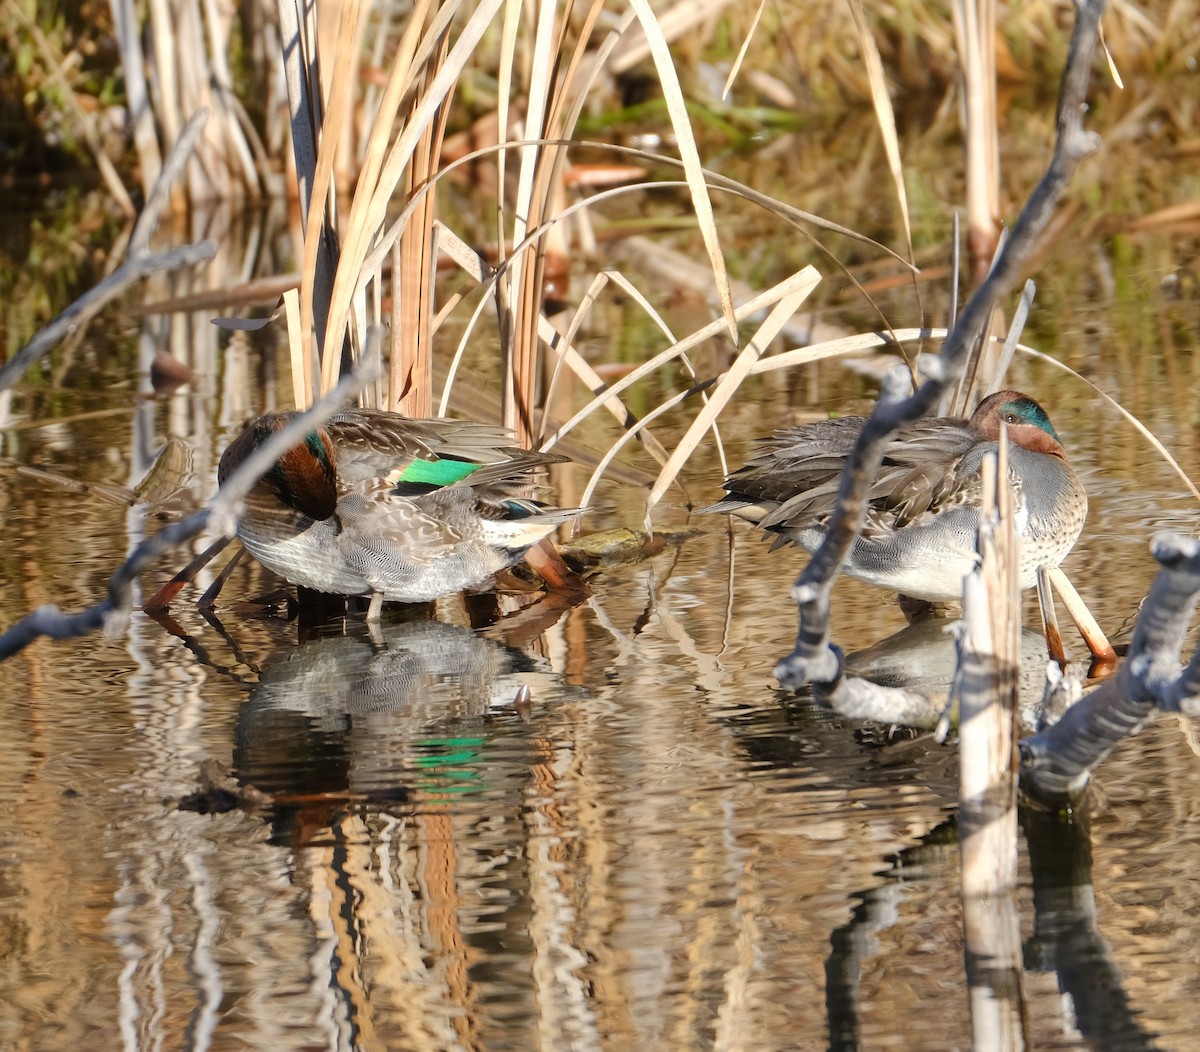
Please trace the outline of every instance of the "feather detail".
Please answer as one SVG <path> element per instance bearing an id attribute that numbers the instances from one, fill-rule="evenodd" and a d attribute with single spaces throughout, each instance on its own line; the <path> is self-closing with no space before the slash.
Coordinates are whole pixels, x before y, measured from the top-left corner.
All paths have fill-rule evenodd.
<path id="1" fill-rule="evenodd" d="M 258 560 L 296 584 L 326 592 L 379 596 L 400 601 L 423 601 L 479 584 L 509 565 L 576 512 L 549 507 L 530 496 L 543 466 L 566 458 L 516 448 L 510 431 L 492 425 L 450 420 L 413 420 L 379 410 L 344 410 L 281 457 L 249 495 L 237 529 L 245 545 Z M 218 476 L 223 480 L 244 457 L 292 416 L 275 412 L 254 420 L 231 442 L 222 457 Z"/>
<path id="2" fill-rule="evenodd" d="M 1010 477 L 1021 540 L 1021 587 L 1032 586 L 1038 565 L 1059 565 L 1083 529 L 1087 497 L 1043 408 L 1028 396 L 1007 389 L 984 399 L 970 419 L 927 418 L 902 427 L 885 447 L 881 467 L 868 492 L 867 520 L 844 570 L 851 575 L 918 597 L 937 600 L 961 597 L 961 577 L 972 567 L 982 494 L 981 472 L 984 455 L 995 451 L 1003 422 L 1010 441 Z M 842 470 L 860 434 L 866 418 L 844 417 L 783 430 L 759 442 L 748 463 L 725 478 L 726 498 L 704 511 L 736 514 L 777 536 L 773 547 L 793 542 L 813 551 L 823 540 L 825 527 L 836 506 Z"/>

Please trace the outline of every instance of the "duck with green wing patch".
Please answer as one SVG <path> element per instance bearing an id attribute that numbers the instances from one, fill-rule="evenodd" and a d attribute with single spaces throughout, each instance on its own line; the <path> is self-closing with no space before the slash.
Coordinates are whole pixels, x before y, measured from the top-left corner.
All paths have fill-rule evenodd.
<path id="1" fill-rule="evenodd" d="M 566 458 L 516 448 L 512 434 L 501 427 L 466 421 L 410 419 L 382 410 L 350 409 L 337 414 L 278 459 L 248 495 L 236 529 L 243 544 L 259 561 L 294 584 L 325 593 L 372 596 L 369 619 L 377 621 L 382 601 L 421 602 L 476 586 L 521 560 L 527 550 L 578 512 L 551 507 L 527 495 L 540 468 Z M 218 474 L 222 482 L 250 453 L 285 424 L 294 413 L 268 413 L 250 422 L 222 454 Z"/>

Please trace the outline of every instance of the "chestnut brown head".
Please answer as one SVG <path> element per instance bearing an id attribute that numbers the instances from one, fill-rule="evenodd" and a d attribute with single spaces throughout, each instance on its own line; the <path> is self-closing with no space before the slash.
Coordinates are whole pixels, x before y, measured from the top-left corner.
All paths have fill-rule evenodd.
<path id="1" fill-rule="evenodd" d="M 987 441 L 998 441 L 1001 421 L 1007 426 L 1009 439 L 1015 444 L 1030 451 L 1055 456 L 1066 461 L 1065 450 L 1044 409 L 1033 398 L 1014 390 L 1004 390 L 989 396 L 975 409 L 969 423 Z"/>
<path id="2" fill-rule="evenodd" d="M 283 503 L 314 519 L 326 519 L 334 513 L 337 501 L 337 476 L 332 445 L 324 428 L 308 433 L 302 442 L 285 452 L 264 475 L 259 485 L 267 487 Z M 222 483 L 250 454 L 288 422 L 295 414 L 286 412 L 266 414 L 250 422 L 225 450 L 218 465 L 218 480 Z"/>

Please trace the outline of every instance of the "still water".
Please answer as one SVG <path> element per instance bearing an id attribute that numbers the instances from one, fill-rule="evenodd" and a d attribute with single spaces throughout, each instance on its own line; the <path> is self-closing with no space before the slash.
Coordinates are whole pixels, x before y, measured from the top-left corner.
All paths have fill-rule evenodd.
<path id="1" fill-rule="evenodd" d="M 175 633 L 138 612 L 113 636 L 36 644 L 0 668 L 0 1046 L 7 1048 L 246 1049 L 958 1049 L 970 1047 L 953 817 L 956 777 L 953 748 L 846 721 L 778 688 L 770 668 L 791 646 L 795 623 L 787 592 L 804 556 L 769 550 L 747 527 L 690 515 L 680 497 L 657 518 L 696 533 L 647 560 L 598 575 L 589 601 L 550 617 L 528 608 L 483 629 L 467 629 L 463 607 L 447 603 L 439 621 L 388 619 L 380 643 L 356 620 L 301 638 L 294 621 L 246 602 L 279 586 L 261 567 L 244 564 L 226 586 L 214 625 L 177 600 Z M 205 358 L 206 313 L 94 332 L 101 346 L 142 349 L 93 353 L 18 399 L 4 441 L 1 625 L 50 600 L 72 611 L 98 601 L 110 572 L 141 537 L 206 497 L 228 432 L 287 388 L 274 349 L 234 342 Z M 1022 850 L 1023 991 L 1036 1048 L 1194 1048 L 1200 1028 L 1200 727 L 1166 717 L 1120 747 L 1099 771 L 1089 822 L 1067 825 L 1027 815 Z M 1009 380 L 1044 402 L 1092 497 L 1087 529 L 1065 567 L 1115 641 L 1124 640 L 1154 571 L 1147 540 L 1159 528 L 1195 531 L 1197 510 L 1170 469 L 1079 381 L 1020 358 Z M 1040 340 L 1140 416 L 1197 479 L 1197 302 L 1163 300 L 1161 280 L 1179 244 L 1128 259 L 1119 295 L 1084 303 L 1051 280 Z M 874 384 L 840 368 L 757 381 L 725 418 L 731 460 L 745 455 L 754 434 L 808 414 L 864 407 Z M 905 626 L 889 597 L 848 580 L 835 591 L 834 638 L 851 652 L 879 643 Z M 168 341 L 198 372 L 193 384 L 156 400 L 145 377 L 154 349 Z M 169 435 L 188 453 L 180 480 L 122 502 Z M 639 523 L 642 491 L 614 483 L 602 487 L 590 529 Z M 211 781 L 260 804 L 206 815 L 194 795 Z M 686 479 L 695 504 L 716 498 L 720 472 L 706 452 Z M 41 467 L 93 485 L 85 494 L 12 469 L 12 463 Z M 147 595 L 185 561 L 183 556 L 142 583 Z M 555 479 L 570 498 L 584 476 Z"/>

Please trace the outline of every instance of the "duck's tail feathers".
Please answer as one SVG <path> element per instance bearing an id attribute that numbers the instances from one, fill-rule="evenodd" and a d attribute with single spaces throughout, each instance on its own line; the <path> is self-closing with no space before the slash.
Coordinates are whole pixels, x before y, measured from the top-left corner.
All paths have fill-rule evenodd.
<path id="1" fill-rule="evenodd" d="M 560 526 L 572 520 L 586 510 L 577 508 L 567 509 L 550 508 L 528 499 L 512 498 L 493 508 L 507 512 L 494 518 L 488 516 L 481 521 L 486 541 L 495 547 L 515 551 L 523 551 L 551 534 Z"/>
<path id="2" fill-rule="evenodd" d="M 778 502 L 770 501 L 756 501 L 739 497 L 731 494 L 727 498 L 716 503 L 698 510 L 698 514 L 730 514 L 754 524 L 758 524 L 778 507 Z"/>

